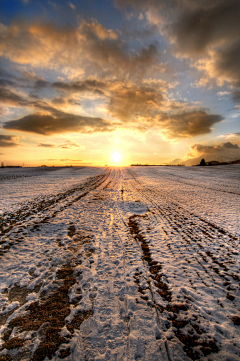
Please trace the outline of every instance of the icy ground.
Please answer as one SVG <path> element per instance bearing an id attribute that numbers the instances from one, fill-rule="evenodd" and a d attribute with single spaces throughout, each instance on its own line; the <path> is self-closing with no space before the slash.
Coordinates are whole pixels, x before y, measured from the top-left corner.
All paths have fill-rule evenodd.
<path id="1" fill-rule="evenodd" d="M 13 192 L 14 198 L 25 202 L 13 205 L 10 198 L 4 193 L 1 221 L 0 316 L 1 334 L 0 361 L 77 360 L 163 360 L 170 361 L 193 360 L 240 360 L 240 274 L 239 269 L 240 167 L 236 165 L 217 167 L 148 167 L 75 169 L 75 176 L 60 169 L 53 172 L 25 177 L 22 169 L 22 177 L 12 177 L 0 180 L 0 184 Z M 25 191 L 29 192 L 28 201 L 23 198 Z M 8 212 L 3 206 L 4 198 L 8 206 Z"/>

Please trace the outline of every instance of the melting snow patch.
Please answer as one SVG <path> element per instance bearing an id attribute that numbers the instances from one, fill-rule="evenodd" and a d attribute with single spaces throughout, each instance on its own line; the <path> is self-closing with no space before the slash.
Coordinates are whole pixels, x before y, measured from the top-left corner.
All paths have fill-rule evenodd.
<path id="1" fill-rule="evenodd" d="M 131 214 L 134 215 L 140 215 L 144 214 L 148 212 L 148 208 L 147 205 L 143 204 L 139 201 L 133 201 L 135 202 L 128 203 L 128 207 Z"/>
<path id="2" fill-rule="evenodd" d="M 19 307 L 19 303 L 20 302 L 16 301 L 14 302 L 13 302 L 8 306 L 4 309 L 5 310 L 1 312 L 2 315 L 7 313 L 11 311 L 17 307 Z"/>
<path id="3" fill-rule="evenodd" d="M 33 301 L 37 300 L 38 297 L 36 293 L 34 292 L 32 293 L 31 293 L 26 297 L 26 301 Z"/>

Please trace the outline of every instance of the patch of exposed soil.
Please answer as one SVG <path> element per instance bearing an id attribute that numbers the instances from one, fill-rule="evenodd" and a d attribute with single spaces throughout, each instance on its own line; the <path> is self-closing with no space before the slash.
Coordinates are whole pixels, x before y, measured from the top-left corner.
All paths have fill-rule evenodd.
<path id="1" fill-rule="evenodd" d="M 10 337 L 13 328 L 18 327 L 19 331 L 37 331 L 41 341 L 38 347 L 35 351 L 31 359 L 33 361 L 43 361 L 47 356 L 50 360 L 62 344 L 66 344 L 69 342 L 69 338 L 60 336 L 61 329 L 65 326 L 66 322 L 65 319 L 70 313 L 70 305 L 75 303 L 69 301 L 68 293 L 70 289 L 77 281 L 75 277 L 73 276 L 74 268 L 67 264 L 57 271 L 57 278 L 62 281 L 60 287 L 59 287 L 49 295 L 47 295 L 39 302 L 37 301 L 30 304 L 25 315 L 17 317 L 10 321 L 8 325 L 8 328 L 4 335 L 5 342 L 0 349 L 12 350 L 14 348 L 20 348 L 27 341 L 17 337 L 11 338 Z M 93 315 L 93 310 L 87 310 L 76 315 L 72 322 L 67 324 L 67 326 L 72 335 L 73 335 L 75 329 L 79 329 L 82 322 Z M 66 351 L 62 351 L 61 355 L 63 356 Z M 22 290 L 22 294 L 26 291 Z"/>

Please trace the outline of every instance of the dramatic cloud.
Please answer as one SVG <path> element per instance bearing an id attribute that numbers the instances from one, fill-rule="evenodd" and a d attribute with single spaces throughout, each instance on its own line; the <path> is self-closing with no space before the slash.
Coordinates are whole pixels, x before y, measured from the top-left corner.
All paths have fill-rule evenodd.
<path id="1" fill-rule="evenodd" d="M 6 135 L 0 135 L 0 147 L 15 147 L 19 145 L 18 143 L 18 139 L 20 138 L 14 136 Z"/>
<path id="2" fill-rule="evenodd" d="M 152 94 L 151 96 L 159 99 L 156 99 L 158 102 L 162 100 L 162 94 L 159 98 L 160 91 L 162 93 L 166 93 L 169 88 L 174 87 L 174 84 L 168 83 L 165 81 L 151 78 L 142 80 L 141 85 L 137 83 L 132 82 L 125 80 L 125 81 L 117 79 L 111 80 L 100 80 L 91 78 L 83 81 L 67 82 L 55 82 L 51 83 L 45 81 L 45 86 L 48 88 L 52 88 L 65 95 L 81 93 L 88 93 L 92 94 L 96 96 L 112 98 L 110 97 L 119 97 L 119 95 L 129 93 L 130 95 L 134 93 L 139 95 L 139 102 L 143 100 L 145 101 L 145 94 Z M 60 103 L 63 102 L 63 98 L 53 98 L 53 100 Z M 34 88 L 38 88 L 37 81 L 34 85 Z"/>
<path id="3" fill-rule="evenodd" d="M 240 29 L 239 17 L 240 13 L 240 2 L 237 0 L 218 0 L 214 1 L 199 1 L 194 4 L 190 4 L 190 1 L 180 1 L 179 15 L 176 20 L 166 27 L 167 32 L 171 37 L 176 46 L 179 53 L 193 56 L 197 56 L 201 55 L 214 46 L 221 46 L 229 42 L 235 41 L 239 39 Z"/>
<path id="4" fill-rule="evenodd" d="M 67 73 L 69 68 L 71 74 L 82 75 L 92 74 L 99 71 L 102 75 L 110 76 L 109 75 L 129 77 L 140 76 L 151 71 L 152 66 L 157 66 L 159 62 L 159 54 L 155 45 L 151 44 L 147 47 L 143 47 L 133 53 L 130 52 L 126 43 L 120 39 L 117 33 L 112 30 L 107 29 L 96 21 L 94 19 L 90 24 L 84 21 L 76 28 L 68 26 L 59 27 L 53 24 L 41 24 L 39 23 L 29 24 L 25 22 L 16 22 L 8 26 L 0 25 L 0 55 L 20 64 L 30 64 L 33 66 L 42 66 L 55 69 L 57 68 L 62 69 Z"/>
<path id="5" fill-rule="evenodd" d="M 166 39 L 172 43 L 175 54 L 180 57 L 184 57 L 190 61 L 191 65 L 205 72 L 204 78 L 198 83 L 204 87 L 212 78 L 216 81 L 218 85 L 222 85 L 225 81 L 229 83 L 234 87 L 240 87 L 240 72 L 239 68 L 240 56 L 240 2 L 237 0 L 216 0 L 212 1 L 202 0 L 198 1 L 186 0 L 153 1 L 147 2 L 143 0 L 138 1 L 134 0 L 115 0 L 116 5 L 127 9 L 132 8 L 133 13 L 142 9 L 145 13 L 148 20 L 152 25 L 158 26 L 160 32 Z"/>
<path id="6" fill-rule="evenodd" d="M 221 162 L 229 162 L 234 161 L 240 159 L 240 145 L 236 144 L 229 142 L 221 143 L 215 145 L 195 144 L 190 147 L 190 151 L 184 158 L 180 159 L 179 158 L 172 161 L 168 164 L 175 165 L 182 164 L 187 166 L 198 165 L 203 157 L 206 162 L 216 161 Z M 240 138 L 238 143 L 240 144 Z"/>
<path id="7" fill-rule="evenodd" d="M 153 88 L 141 86 L 139 87 L 131 85 L 133 86 L 123 86 L 119 88 L 112 92 L 110 101 L 108 107 L 110 114 L 125 122 L 141 120 L 145 120 L 154 121 L 154 118 L 159 114 L 164 95 L 157 91 Z"/>
<path id="8" fill-rule="evenodd" d="M 195 2 L 195 6 L 191 7 L 187 0 L 186 7 L 182 6 L 181 10 L 177 19 L 170 24 L 166 26 L 166 32 L 174 44 L 179 55 L 195 60 L 195 66 L 200 70 L 204 70 L 205 74 L 205 81 L 201 83 L 205 85 L 208 79 L 215 79 L 218 85 L 223 85 L 225 81 L 229 83 L 234 87 L 240 87 L 240 72 L 239 68 L 240 54 L 240 24 L 239 20 L 240 14 L 240 2 L 237 0 L 217 0 L 206 3 L 201 1 Z"/>
<path id="9" fill-rule="evenodd" d="M 51 87 L 56 89 L 59 91 L 70 93 L 75 93 L 90 92 L 94 94 L 99 95 L 101 96 L 106 94 L 101 90 L 105 88 L 106 88 L 106 83 L 102 82 L 103 81 L 91 80 L 86 80 L 84 81 L 79 81 L 67 83 L 65 82 L 55 82 L 51 84 Z"/>
<path id="10" fill-rule="evenodd" d="M 179 52 L 183 54 L 199 55 L 205 52 L 211 47 L 238 40 L 240 31 L 239 17 L 240 11 L 240 4 L 238 0 L 217 0 L 213 1 L 205 0 L 196 1 L 188 0 L 171 0 L 167 1 L 161 0 L 155 0 L 147 2 L 144 0 L 113 0 L 118 7 L 127 9 L 131 6 L 133 11 L 143 9 L 149 21 L 158 25 L 161 31 L 174 42 Z"/>
<path id="11" fill-rule="evenodd" d="M 240 159 L 240 148 L 238 144 L 234 144 L 230 142 L 224 142 L 226 143 L 222 143 L 215 145 L 209 145 L 195 144 L 191 146 L 191 150 L 189 155 L 193 157 L 201 157 L 205 159 L 207 161 L 216 160 L 221 162 L 226 161 L 231 161 L 235 160 Z"/>
<path id="12" fill-rule="evenodd" d="M 240 87 L 240 71 L 239 67 L 240 55 L 240 41 L 232 43 L 223 47 L 219 50 L 213 50 L 210 52 L 208 57 L 198 61 L 196 65 L 200 70 L 204 70 L 207 77 L 215 79 L 218 85 L 222 85 L 226 82 L 231 84 L 232 88 L 235 87 Z M 233 99 L 235 99 L 235 95 L 239 92 L 239 88 L 233 91 Z"/>
<path id="13" fill-rule="evenodd" d="M 103 155 L 102 144 L 106 142 L 106 147 L 117 138 L 120 147 L 132 142 L 121 134 L 135 134 L 147 143 L 139 152 L 144 159 L 150 157 L 151 147 L 150 135 L 154 134 L 159 141 L 167 144 L 169 139 L 178 141 L 192 137 L 207 135 L 210 143 L 216 144 L 221 127 L 213 128 L 224 119 L 229 135 L 223 138 L 226 142 L 217 145 L 203 145 L 202 154 L 200 145 L 193 145 L 190 157 L 205 156 L 207 151 L 211 153 L 211 157 L 235 154 L 239 151 L 237 120 L 240 104 L 240 0 L 150 0 L 113 0 L 104 10 L 104 16 L 98 12 L 97 0 L 87 1 L 83 5 L 74 1 L 55 3 L 45 0 L 37 16 L 34 2 L 29 1 L 24 11 L 14 5 L 12 18 L 2 16 L 4 24 L 0 24 L 0 52 L 3 68 L 0 72 L 0 111 L 4 131 L 18 135 L 16 131 L 35 133 L 34 138 L 27 134 L 24 144 L 30 147 L 35 144 L 35 152 L 49 152 L 51 157 L 68 159 L 70 153 L 76 153 L 85 148 L 83 161 L 92 159 L 92 148 Z M 172 154 L 172 142 L 166 152 L 166 161 L 174 158 L 180 158 L 179 149 L 185 154 L 188 148 L 187 141 L 173 143 L 177 155 Z M 77 132 L 74 141 L 50 136 L 56 134 L 66 134 Z M 3 144 L 18 144 L 18 139 L 2 139 Z M 46 142 L 35 134 L 48 136 Z M 90 143 L 97 138 L 102 139 L 96 144 Z M 106 131 L 104 135 L 92 134 Z M 91 136 L 79 136 L 90 132 Z M 113 3 L 118 9 L 113 9 Z"/>
<path id="14" fill-rule="evenodd" d="M 112 129 L 110 125 L 106 120 L 99 118 L 89 117 L 71 114 L 60 111 L 54 110 L 50 108 L 53 114 L 41 114 L 37 113 L 28 115 L 16 120 L 12 120 L 5 123 L 3 127 L 5 129 L 18 130 L 26 132 L 30 132 L 45 135 L 49 135 L 59 133 L 74 132 L 89 133 L 96 132 L 111 131 Z"/>
<path id="15" fill-rule="evenodd" d="M 203 134 L 210 133 L 212 129 L 211 128 L 214 124 L 223 120 L 223 116 L 212 114 L 208 114 L 204 111 L 194 111 L 190 112 L 185 112 L 181 114 L 173 115 L 168 117 L 164 116 L 159 120 L 164 122 L 164 127 L 165 129 L 164 133 L 167 138 L 182 138 L 191 137 Z"/>
<path id="16" fill-rule="evenodd" d="M 222 143 L 218 145 L 213 146 L 209 146 L 200 144 L 195 144 L 192 146 L 191 147 L 192 150 L 197 152 L 198 153 L 206 153 L 206 152 L 226 149 L 240 149 L 238 145 L 230 142 L 225 142 L 227 143 Z"/>
<path id="17" fill-rule="evenodd" d="M 26 105 L 27 105 L 27 103 L 23 97 L 17 94 L 11 90 L 3 87 L 1 88 L 0 89 L 0 102 L 4 104 L 15 105 L 21 106 Z"/>
<path id="18" fill-rule="evenodd" d="M 4 126 L 5 129 L 11 129 L 37 133 L 47 135 L 58 133 L 77 131 L 85 133 L 91 132 L 112 130 L 124 126 L 125 128 L 134 124 L 137 129 L 146 131 L 151 126 L 157 127 L 161 130 L 164 137 L 173 139 L 190 137 L 211 132 L 211 128 L 214 124 L 223 120 L 221 116 L 215 114 L 211 115 L 202 110 L 191 110 L 191 106 L 184 102 L 178 102 L 168 99 L 167 94 L 170 84 L 163 81 L 154 81 L 151 79 L 145 80 L 145 84 L 140 85 L 130 82 L 124 83 L 120 81 L 101 81 L 94 79 L 88 79 L 82 82 L 54 82 L 56 83 L 45 82 L 45 86 L 49 88 L 55 88 L 66 95 L 72 95 L 76 93 L 90 92 L 92 94 L 100 94 L 104 97 L 108 113 L 120 121 L 120 123 L 107 121 L 101 118 L 97 118 L 71 114 L 58 110 L 50 105 L 46 101 L 36 100 L 27 100 L 8 91 L 6 99 L 10 102 L 14 103 L 19 106 L 26 106 L 34 108 L 38 112 L 22 117 L 21 119 L 8 121 Z M 51 104 L 63 105 L 67 102 L 74 105 L 79 103 L 72 98 L 70 99 L 63 97 L 51 98 Z"/>

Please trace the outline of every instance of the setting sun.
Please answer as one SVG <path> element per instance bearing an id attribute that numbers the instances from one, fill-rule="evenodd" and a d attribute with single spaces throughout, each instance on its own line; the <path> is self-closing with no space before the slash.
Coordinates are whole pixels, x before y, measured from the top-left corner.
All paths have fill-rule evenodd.
<path id="1" fill-rule="evenodd" d="M 122 158 L 120 153 L 117 151 L 115 151 L 111 156 L 112 161 L 115 163 L 119 163 L 121 159 Z"/>

